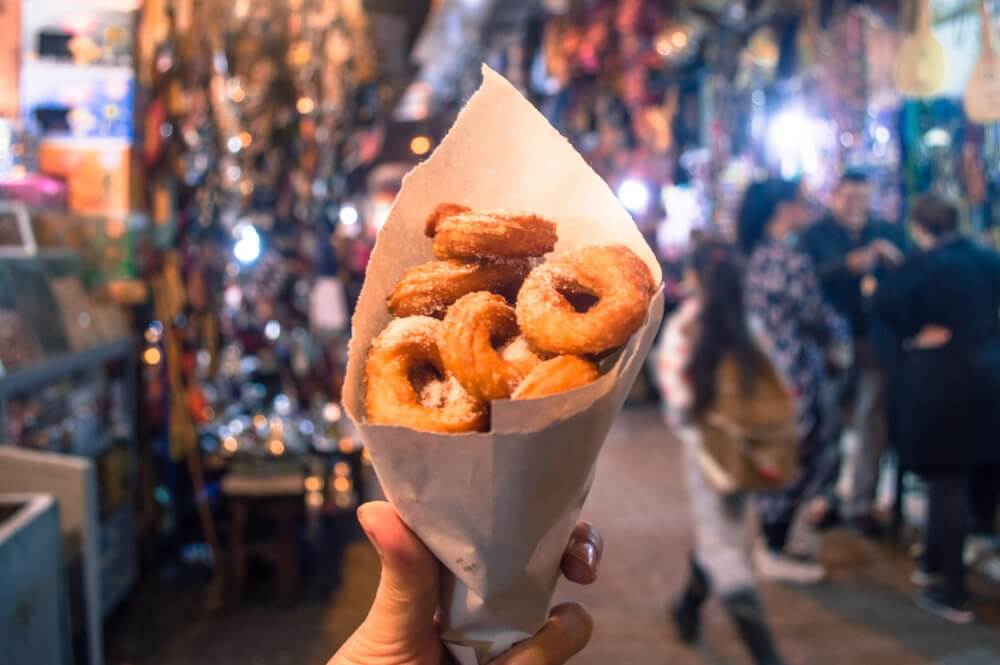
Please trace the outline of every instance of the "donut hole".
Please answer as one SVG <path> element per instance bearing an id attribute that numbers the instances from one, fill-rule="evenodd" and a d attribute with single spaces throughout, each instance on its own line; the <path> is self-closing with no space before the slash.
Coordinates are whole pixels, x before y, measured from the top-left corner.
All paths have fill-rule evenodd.
<path id="1" fill-rule="evenodd" d="M 573 285 L 557 286 L 557 290 L 560 294 L 570 305 L 576 313 L 585 313 L 594 307 L 599 302 L 599 297 L 591 292 L 585 290 Z"/>
<path id="2" fill-rule="evenodd" d="M 444 404 L 444 392 L 445 376 L 439 369 L 429 362 L 417 364 L 410 368 L 408 375 L 409 380 L 415 392 L 419 397 L 421 404 L 433 408 L 438 408 Z"/>

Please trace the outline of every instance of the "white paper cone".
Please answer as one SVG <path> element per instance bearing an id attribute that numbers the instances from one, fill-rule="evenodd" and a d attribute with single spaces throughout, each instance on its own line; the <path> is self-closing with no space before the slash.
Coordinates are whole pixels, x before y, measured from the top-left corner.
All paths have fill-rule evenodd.
<path id="1" fill-rule="evenodd" d="M 607 185 L 557 131 L 502 77 L 484 66 L 484 83 L 460 114 L 449 134 L 429 159 L 409 173 L 377 241 L 353 321 L 353 333 L 343 397 L 345 406 L 369 449 L 382 487 L 399 514 L 455 578 L 444 579 L 442 593 L 442 634 L 461 663 L 482 663 L 536 632 L 545 621 L 559 571 L 560 560 L 591 484 L 598 452 L 652 344 L 663 310 L 662 290 L 653 300 L 645 323 L 599 380 L 578 390 L 537 400 L 493 402 L 491 433 L 443 435 L 364 423 L 364 361 L 372 340 L 392 320 L 384 300 L 407 268 L 433 259 L 430 240 L 423 235 L 423 222 L 438 203 L 455 202 L 479 209 L 525 210 L 557 222 L 559 238 L 555 254 L 586 245 L 616 243 L 628 246 L 647 262 L 658 285 L 661 280 L 660 266 L 631 219 Z"/>

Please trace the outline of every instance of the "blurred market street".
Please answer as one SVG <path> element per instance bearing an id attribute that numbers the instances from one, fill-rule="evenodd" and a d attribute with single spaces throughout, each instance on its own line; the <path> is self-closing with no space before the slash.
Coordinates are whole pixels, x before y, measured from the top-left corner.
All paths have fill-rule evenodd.
<path id="1" fill-rule="evenodd" d="M 681 582 L 690 533 L 685 493 L 678 459 L 679 447 L 662 426 L 657 409 L 646 407 L 623 411 L 607 442 L 584 517 L 600 526 L 607 543 L 599 583 L 587 589 L 562 587 L 558 597 L 586 602 L 597 622 L 593 643 L 573 661 L 576 665 L 741 664 L 747 661 L 722 609 L 711 602 L 705 620 L 711 649 L 694 652 L 680 646 L 665 619 L 666 600 Z M 999 588 L 973 576 L 972 587 L 981 602 L 976 607 L 980 623 L 958 627 L 920 611 L 911 601 L 913 589 L 908 580 L 913 563 L 894 545 L 871 544 L 839 530 L 827 535 L 822 558 L 832 572 L 831 582 L 809 590 L 763 583 L 763 595 L 776 633 L 792 664 L 837 665 L 848 663 L 877 663 L 881 665 L 989 665 L 1000 661 Z M 317 564 L 300 602 L 288 608 L 273 606 L 266 596 L 193 622 L 190 612 L 198 612 L 202 585 L 160 589 L 155 597 L 141 591 L 109 625 L 111 665 L 144 665 L 321 665 L 363 617 L 376 582 L 376 554 L 359 536 L 344 548 L 339 572 L 335 565 Z"/>

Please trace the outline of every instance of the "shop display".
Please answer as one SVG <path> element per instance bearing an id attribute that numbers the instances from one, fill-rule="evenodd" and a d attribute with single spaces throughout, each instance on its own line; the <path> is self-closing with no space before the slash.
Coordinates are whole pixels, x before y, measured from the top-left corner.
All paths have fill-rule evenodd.
<path id="1" fill-rule="evenodd" d="M 946 65 L 944 49 L 932 31 L 933 16 L 930 0 L 918 0 L 915 31 L 902 43 L 897 57 L 895 78 L 898 89 L 904 94 L 915 97 L 931 97 L 942 89 L 945 81 Z"/>
<path id="2" fill-rule="evenodd" d="M 979 11 L 981 30 L 980 55 L 966 89 L 964 97 L 964 108 L 970 120 L 976 123 L 983 124 L 1000 122 L 1000 53 L 997 49 L 992 22 L 992 17 L 987 8 L 986 0 L 980 0 Z"/>
<path id="3" fill-rule="evenodd" d="M 51 280 L 49 284 L 59 308 L 63 323 L 69 339 L 71 349 L 76 353 L 99 345 L 103 340 L 93 315 L 93 306 L 78 277 L 61 277 Z"/>
<path id="4" fill-rule="evenodd" d="M 43 356 L 42 348 L 35 335 L 19 313 L 13 310 L 0 308 L 0 361 L 4 373 L 10 372 L 39 363 Z"/>

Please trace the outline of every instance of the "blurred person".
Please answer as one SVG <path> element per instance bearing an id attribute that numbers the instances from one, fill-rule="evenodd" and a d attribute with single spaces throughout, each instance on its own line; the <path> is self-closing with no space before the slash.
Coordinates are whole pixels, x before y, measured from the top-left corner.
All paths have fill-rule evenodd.
<path id="1" fill-rule="evenodd" d="M 805 523 L 815 525 L 825 520 L 829 512 L 839 467 L 839 449 L 837 441 L 831 439 L 824 428 L 823 385 L 828 381 L 829 365 L 846 366 L 850 361 L 851 337 L 847 323 L 825 303 L 810 259 L 795 247 L 795 236 L 807 224 L 809 212 L 799 183 L 775 178 L 752 183 L 745 193 L 738 216 L 739 243 L 749 256 L 746 275 L 746 306 L 751 328 L 792 392 L 795 402 L 798 434 L 799 474 L 786 488 L 757 495 L 764 543 L 754 551 L 758 571 L 767 578 L 803 584 L 820 583 L 826 576 L 825 568 L 815 560 L 815 551 L 788 552 L 789 534 L 801 507 L 807 507 Z"/>
<path id="2" fill-rule="evenodd" d="M 912 580 L 925 588 L 918 597 L 919 605 L 955 623 L 968 623 L 974 619 L 964 578 L 963 548 L 970 521 L 970 490 L 975 473 L 991 469 L 994 478 L 1000 459 L 1000 415 L 996 406 L 1000 401 L 1000 256 L 960 235 L 958 208 L 944 199 L 928 195 L 917 200 L 912 209 L 913 238 L 922 251 L 907 259 L 897 272 L 881 284 L 873 302 L 875 314 L 894 332 L 903 349 L 896 422 L 902 466 L 921 475 L 928 484 L 929 502 L 924 551 Z"/>
<path id="3" fill-rule="evenodd" d="M 855 171 L 846 171 L 833 191 L 828 213 L 804 232 L 801 239 L 802 249 L 811 257 L 826 300 L 850 325 L 854 340 L 855 362 L 847 377 L 847 386 L 833 386 L 837 394 L 829 396 L 833 405 L 828 411 L 830 435 L 839 438 L 841 431 L 839 419 L 840 389 L 845 387 L 852 400 L 852 424 L 858 440 L 853 452 L 851 482 L 842 512 L 848 523 L 863 535 L 876 536 L 882 532 L 874 511 L 881 460 L 888 446 L 887 375 L 877 352 L 878 333 L 869 319 L 868 302 L 881 279 L 902 261 L 906 238 L 900 228 L 870 217 L 871 193 L 865 174 Z"/>
<path id="4" fill-rule="evenodd" d="M 657 354 L 661 387 L 668 404 L 668 423 L 684 445 L 684 459 L 695 539 L 688 581 L 671 606 L 671 614 L 682 642 L 696 644 L 701 632 L 700 610 L 711 591 L 719 595 L 757 665 L 779 665 L 783 662 L 775 647 L 755 587 L 747 541 L 751 490 L 782 484 L 794 471 L 796 441 L 794 405 L 784 383 L 752 337 L 745 318 L 742 265 L 737 248 L 719 241 L 704 241 L 695 245 L 684 280 L 690 295 L 668 321 Z"/>
<path id="5" fill-rule="evenodd" d="M 435 616 L 439 598 L 439 563 L 418 538 L 406 527 L 390 504 L 383 502 L 371 502 L 358 509 L 359 522 L 379 556 L 382 568 L 378 588 L 371 608 L 365 620 L 330 660 L 328 665 L 441 665 L 449 661 L 439 635 Z M 593 628 L 592 620 L 580 604 L 568 603 L 553 607 L 547 622 L 535 636 L 521 643 L 491 662 L 495 665 L 561 665 L 583 649 L 589 641 Z M 575 528 L 562 561 L 563 574 L 570 580 L 582 584 L 595 582 L 603 547 L 600 535 L 590 524 L 581 521 Z"/>

